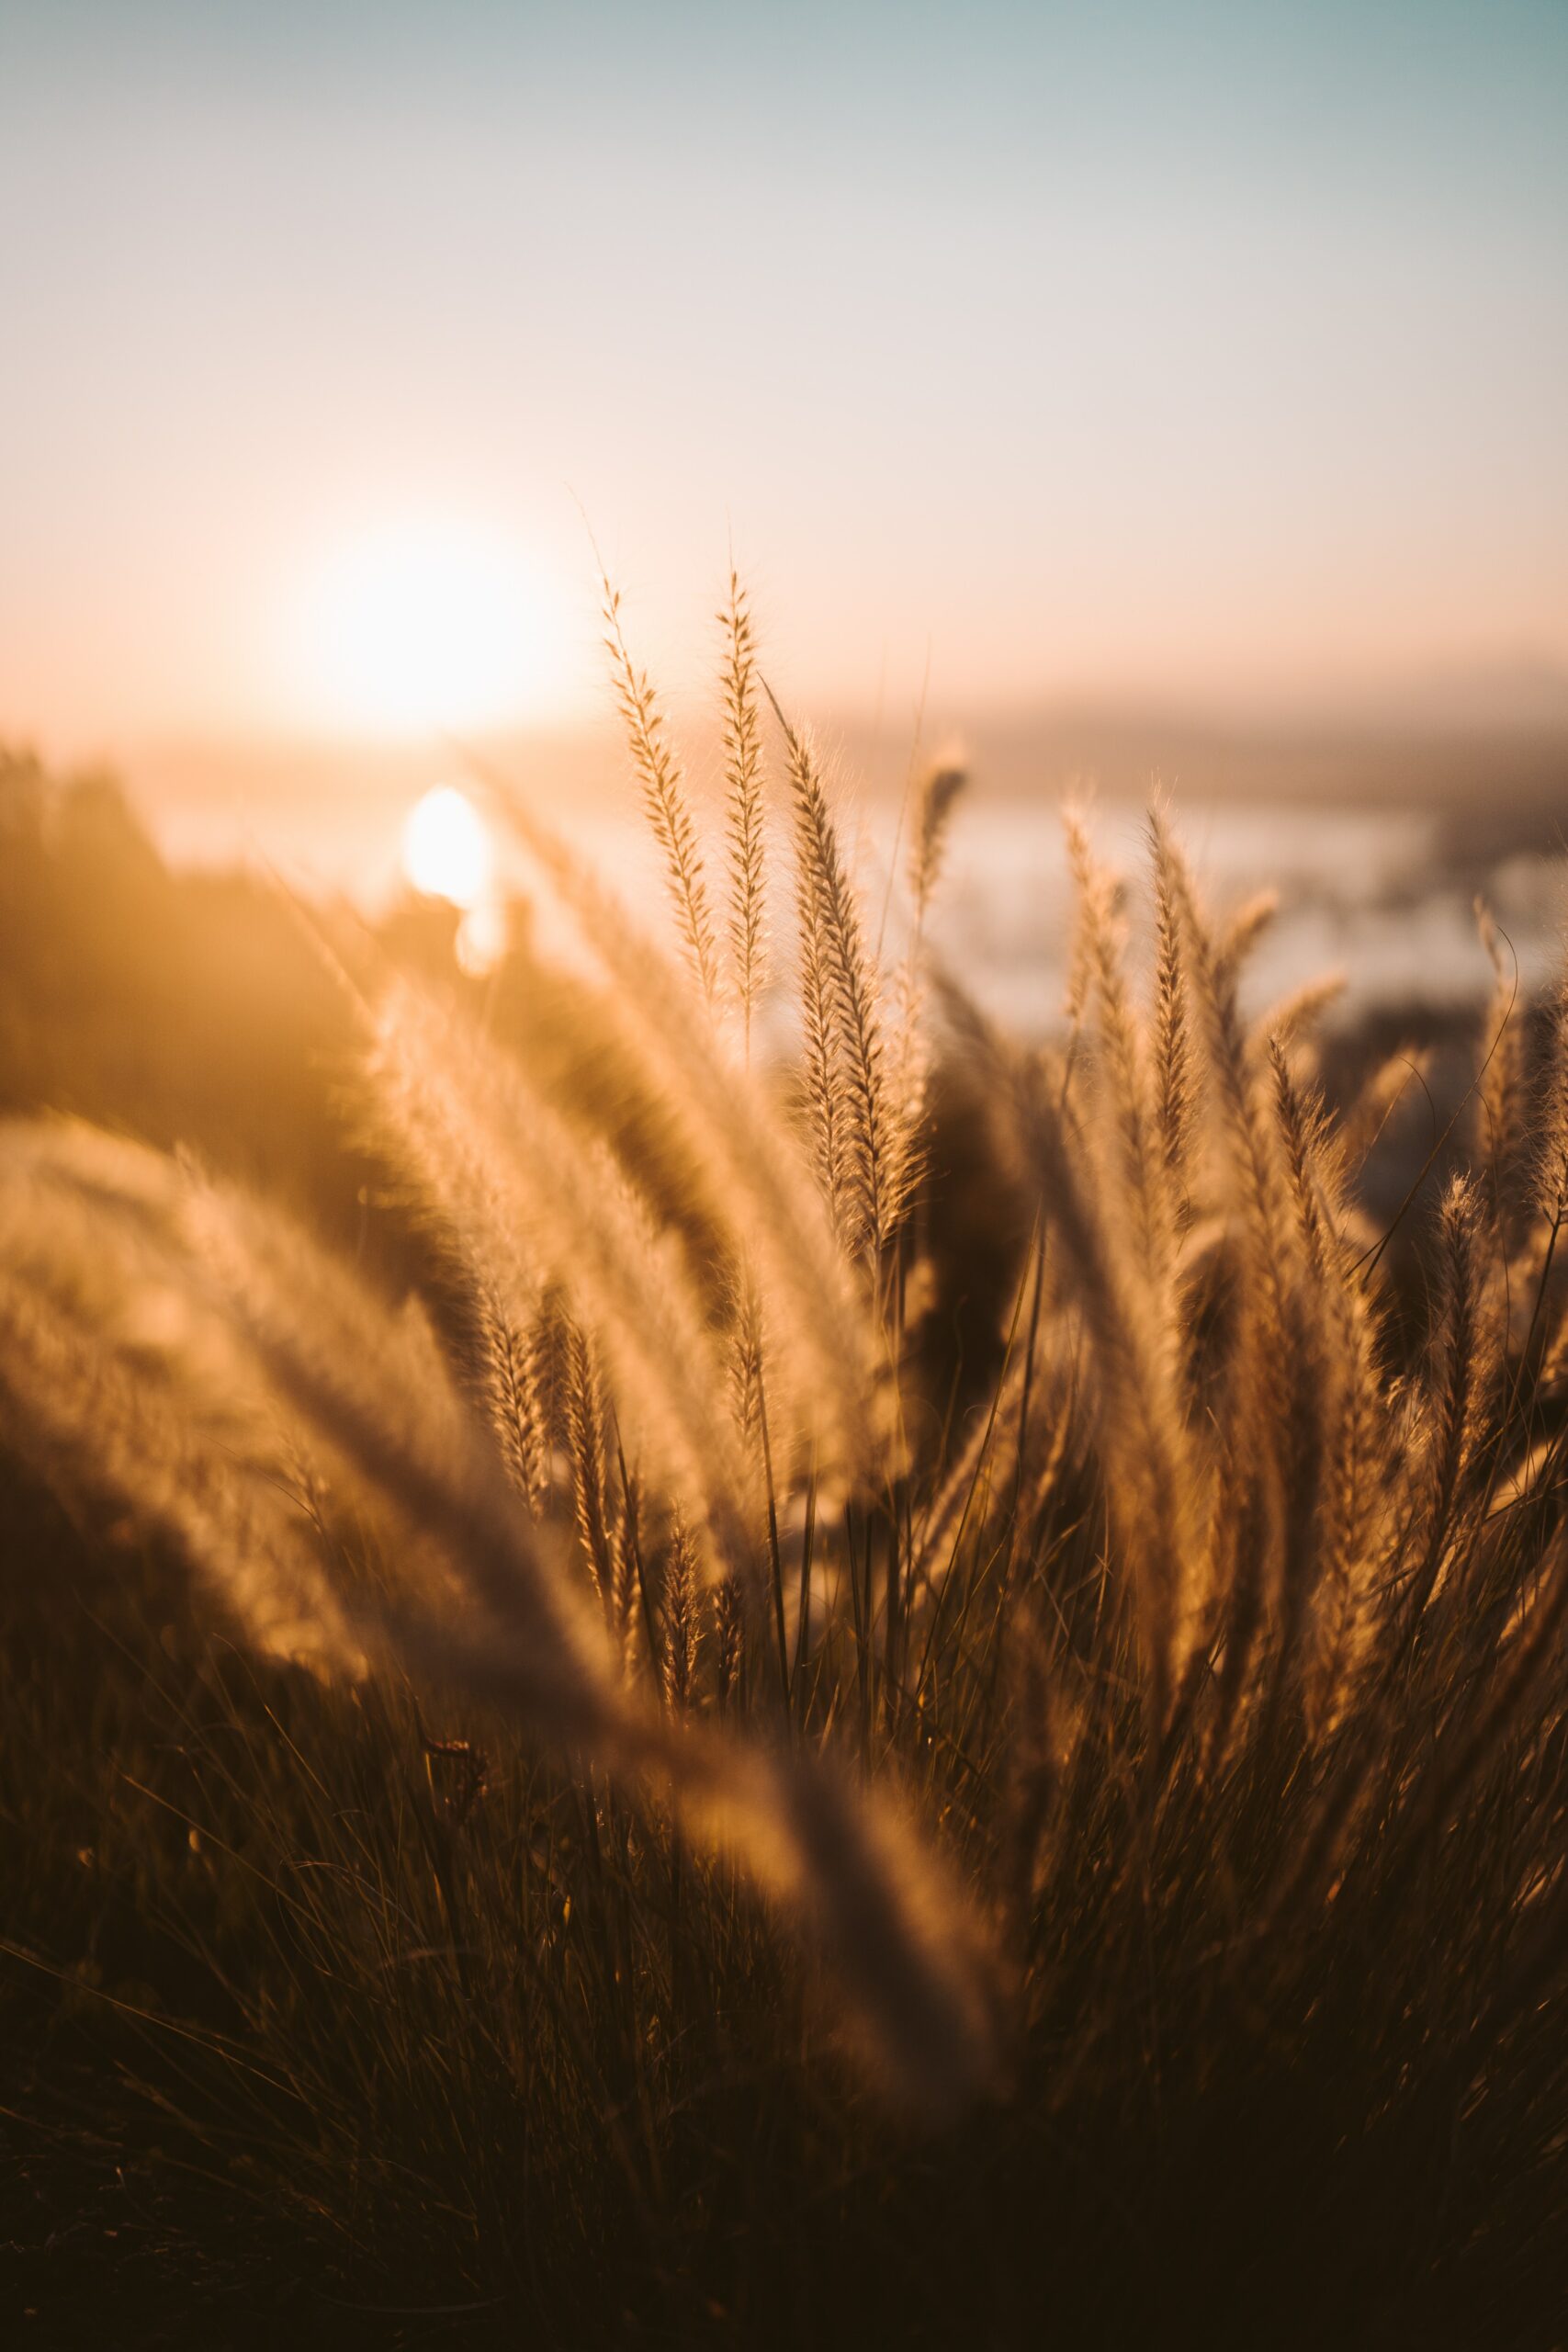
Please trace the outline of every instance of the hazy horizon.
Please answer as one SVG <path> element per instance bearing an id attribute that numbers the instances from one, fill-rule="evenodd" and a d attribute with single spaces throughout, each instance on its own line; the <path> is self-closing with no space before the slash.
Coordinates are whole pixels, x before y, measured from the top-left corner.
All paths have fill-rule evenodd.
<path id="1" fill-rule="evenodd" d="M 0 731 L 59 757 L 142 761 L 161 744 L 406 744 L 456 732 L 592 725 L 603 706 L 587 517 L 627 599 L 634 646 L 679 701 L 704 674 L 729 548 L 750 580 L 769 665 L 803 706 L 840 721 L 968 728 L 1077 702 L 1258 718 L 1471 701 L 1523 724 L 1568 678 L 1568 465 L 1558 411 L 1567 367 L 1568 13 L 1548 6 L 1183 6 L 791 9 L 549 10 L 462 5 L 216 6 L 53 0 L 7 8 L 0 27 L 0 279 L 14 324 L 0 463 Z"/>

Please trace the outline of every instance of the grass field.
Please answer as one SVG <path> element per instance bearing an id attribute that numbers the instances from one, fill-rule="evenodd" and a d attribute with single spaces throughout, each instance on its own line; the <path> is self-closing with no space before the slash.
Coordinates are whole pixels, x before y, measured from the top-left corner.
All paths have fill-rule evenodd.
<path id="1" fill-rule="evenodd" d="M 742 592 L 732 584 L 723 637 L 724 811 L 709 830 L 612 597 L 605 616 L 633 772 L 668 875 L 670 908 L 618 908 L 521 798 L 488 786 L 554 911 L 484 983 L 457 976 L 440 912 L 411 910 L 377 934 L 242 881 L 171 877 L 103 788 L 66 790 L 18 759 L 1 773 L 0 1347 L 4 2109 L 0 2280 L 23 2341 L 126 2345 L 768 2344 L 1553 2346 L 1568 2313 L 1568 1543 L 1561 1508 L 1568 1367 L 1568 999 L 1526 1007 L 1495 938 L 1496 989 L 1474 1015 L 1474 1082 L 1411 1142 L 1421 1057 L 1325 1056 L 1322 990 L 1244 1018 L 1241 978 L 1269 908 L 1211 910 L 1164 809 L 1126 888 L 1069 820 L 1077 911 L 1068 1004 L 1048 1045 L 1010 1040 L 921 946 L 964 779 L 933 768 L 910 789 L 896 931 L 853 870 L 839 785 L 762 680 Z"/>

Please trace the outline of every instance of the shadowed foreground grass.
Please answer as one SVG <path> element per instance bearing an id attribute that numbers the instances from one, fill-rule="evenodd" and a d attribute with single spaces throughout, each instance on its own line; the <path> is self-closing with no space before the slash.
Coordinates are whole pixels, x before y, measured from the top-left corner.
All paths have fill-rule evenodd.
<path id="1" fill-rule="evenodd" d="M 1318 1084 L 1319 991 L 1244 1016 L 1244 958 L 1267 909 L 1213 919 L 1159 813 L 1141 895 L 1126 897 L 1072 824 L 1079 926 L 1066 1024 L 1049 1048 L 1004 1038 L 920 947 L 961 779 L 932 773 L 908 811 L 905 909 L 880 953 L 817 749 L 765 696 L 739 591 L 723 626 L 724 832 L 708 843 L 653 694 L 607 614 L 634 764 L 670 876 L 672 955 L 514 800 L 504 804 L 577 946 L 558 961 L 522 941 L 488 1005 L 339 926 L 289 933 L 311 1012 L 291 1111 L 305 1177 L 192 1092 L 101 1103 L 34 1023 L 17 1107 L 64 1102 L 118 1129 L 17 1118 L 0 1146 L 0 1430 L 4 1435 L 5 2284 L 38 2342 L 333 2343 L 1556 2344 L 1568 2304 L 1563 1445 L 1568 1079 L 1560 1007 L 1528 1026 L 1501 951 L 1472 1095 L 1398 1221 L 1403 1266 L 1363 1205 L 1412 1069 L 1396 1057 L 1331 1114 Z M 958 1161 L 988 1203 L 989 1261 L 960 1237 Z M 950 1345 L 954 1300 L 995 1279 L 998 1309 Z M 941 1054 L 964 1076 L 964 1130 L 936 1118 Z"/>

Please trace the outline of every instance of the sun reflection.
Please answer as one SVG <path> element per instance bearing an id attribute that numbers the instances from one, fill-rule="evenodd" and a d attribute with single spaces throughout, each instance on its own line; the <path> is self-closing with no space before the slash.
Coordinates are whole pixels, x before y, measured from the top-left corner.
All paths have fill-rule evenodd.
<path id="1" fill-rule="evenodd" d="M 442 899 L 472 914 L 491 897 L 494 880 L 494 855 L 491 833 L 483 818 L 465 794 L 456 786 L 445 786 L 429 790 L 408 814 L 402 836 L 402 866 L 409 882 L 423 895 Z"/>

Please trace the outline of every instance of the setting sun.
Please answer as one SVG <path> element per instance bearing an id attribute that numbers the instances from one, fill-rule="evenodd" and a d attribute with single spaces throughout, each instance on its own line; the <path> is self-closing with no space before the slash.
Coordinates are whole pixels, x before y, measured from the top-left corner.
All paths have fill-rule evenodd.
<path id="1" fill-rule="evenodd" d="M 536 710 L 548 684 L 553 657 L 548 600 L 525 555 L 503 536 L 476 525 L 441 518 L 390 523 L 337 545 L 321 560 L 297 608 L 291 662 L 311 719 L 333 729 L 386 736 L 496 725 Z"/>

